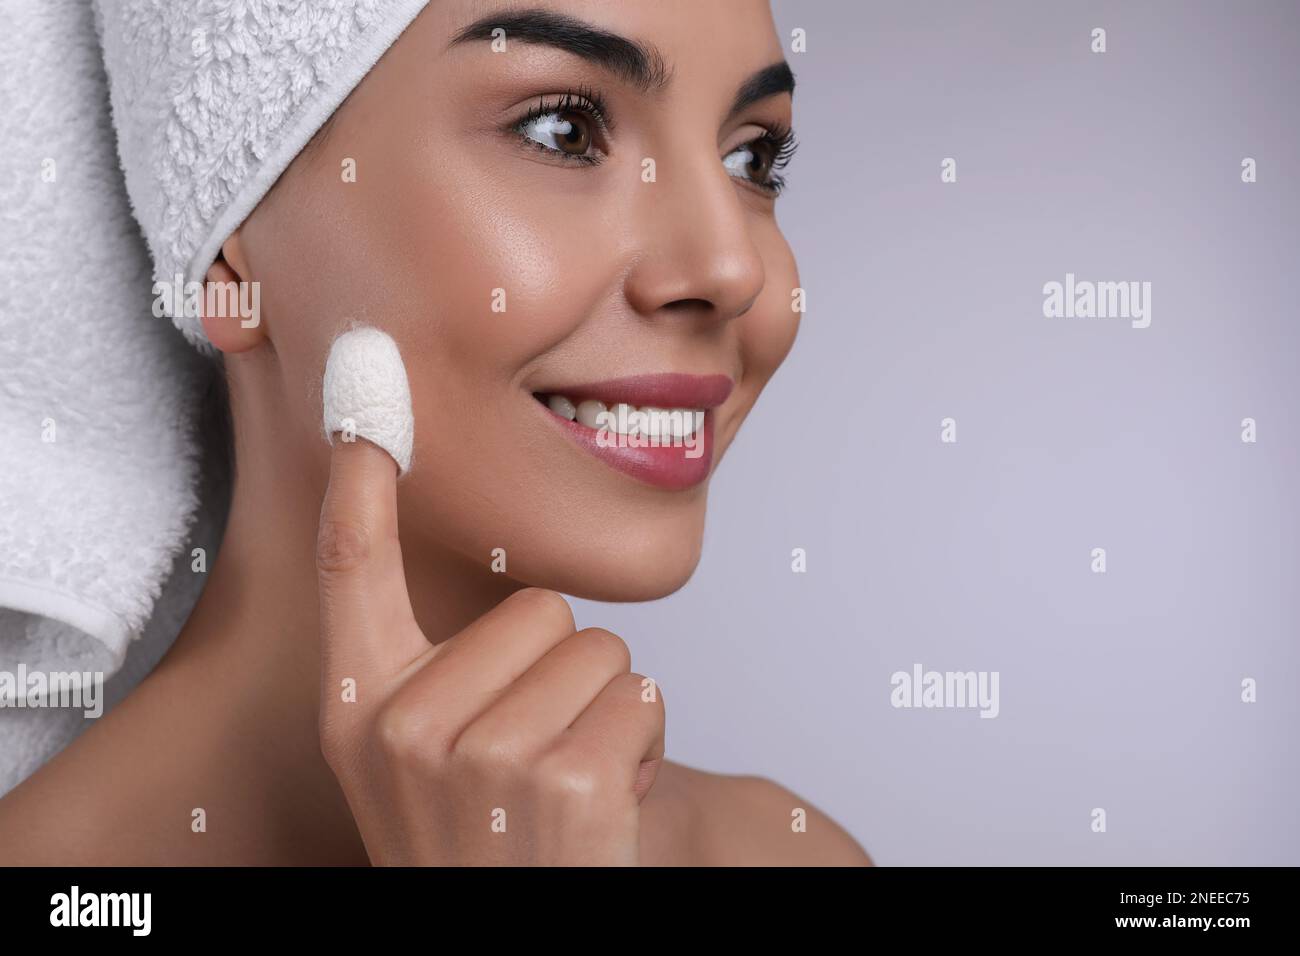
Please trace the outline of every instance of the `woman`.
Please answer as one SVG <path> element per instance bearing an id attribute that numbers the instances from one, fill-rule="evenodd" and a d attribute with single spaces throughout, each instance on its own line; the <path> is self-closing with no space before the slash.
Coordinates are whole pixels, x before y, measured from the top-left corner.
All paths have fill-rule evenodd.
<path id="1" fill-rule="evenodd" d="M 632 665 L 625 643 L 602 629 L 578 630 L 560 592 L 613 602 L 666 596 L 687 581 L 699 559 L 708 477 L 795 338 L 797 269 L 773 215 L 791 139 L 792 76 L 763 3 L 559 3 L 498 11 L 467 0 L 437 0 L 421 12 L 223 246 L 207 280 L 259 284 L 258 323 L 205 315 L 202 329 L 223 355 L 235 436 L 235 480 L 228 527 L 201 599 L 169 654 L 128 699 L 0 803 L 0 842 L 8 862 L 103 864 L 869 864 L 866 854 L 842 829 L 785 788 L 758 777 L 713 775 L 663 759 L 666 700 Z M 321 440 L 321 376 L 332 341 L 355 322 L 384 330 L 400 346 L 415 413 L 414 464 L 399 484 L 393 459 L 370 443 Z M 694 447 L 596 449 L 590 416 L 618 404 L 704 414 Z"/>

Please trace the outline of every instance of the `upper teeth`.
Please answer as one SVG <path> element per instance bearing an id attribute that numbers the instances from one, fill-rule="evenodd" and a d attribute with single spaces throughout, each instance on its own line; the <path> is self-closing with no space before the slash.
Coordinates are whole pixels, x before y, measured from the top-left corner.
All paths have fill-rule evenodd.
<path id="1" fill-rule="evenodd" d="M 562 417 L 594 429 L 608 428 L 612 432 L 628 435 L 635 434 L 664 437 L 683 438 L 696 432 L 703 426 L 704 410 L 681 408 L 634 407 L 624 403 L 607 404 L 601 401 L 589 399 L 576 404 L 563 395 L 549 395 L 547 401 L 548 408 Z"/>

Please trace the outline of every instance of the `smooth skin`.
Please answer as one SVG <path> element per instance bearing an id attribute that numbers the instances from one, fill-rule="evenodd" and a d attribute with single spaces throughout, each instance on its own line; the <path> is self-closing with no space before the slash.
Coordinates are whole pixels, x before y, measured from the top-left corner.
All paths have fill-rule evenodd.
<path id="1" fill-rule="evenodd" d="M 793 343 L 799 317 L 789 306 L 799 275 L 775 217 L 775 196 L 725 167 L 722 159 L 771 127 L 791 123 L 791 95 L 773 92 L 732 113 L 739 88 L 784 53 L 762 0 L 540 1 L 534 5 L 632 40 L 665 70 L 656 84 L 541 42 L 511 41 L 506 52 L 451 38 L 481 17 L 523 9 L 474 0 L 434 0 L 395 43 L 226 244 L 208 280 L 260 282 L 262 313 L 257 327 L 205 315 L 207 336 L 224 354 L 235 431 L 236 473 L 229 522 L 200 600 L 169 653 L 128 698 L 0 802 L 0 862 L 88 864 L 869 864 L 869 857 L 845 831 L 795 793 L 761 776 L 712 774 L 665 759 L 665 695 L 633 670 L 627 644 L 603 629 L 578 629 L 560 592 L 601 600 L 648 600 L 672 593 L 692 575 L 700 554 L 708 484 L 672 491 L 641 483 L 580 449 L 543 417 L 533 392 L 645 373 L 728 374 L 736 385 L 715 416 L 714 467 Z M 321 433 L 321 379 L 330 342 L 354 320 L 381 327 L 397 341 L 409 370 L 416 427 L 412 470 L 398 482 L 391 458 L 366 442 L 327 444 Z M 580 89 L 599 92 L 612 122 L 591 128 L 594 163 L 574 163 L 523 141 L 510 128 L 530 107 Z M 496 548 L 509 554 L 508 575 L 489 569 Z M 807 811 L 807 832 L 791 831 L 794 809 Z M 492 311 L 496 289 L 506 290 L 507 311 Z M 656 160 L 655 181 L 642 178 L 644 158 Z M 356 703 L 344 702 L 344 680 L 355 681 Z"/>

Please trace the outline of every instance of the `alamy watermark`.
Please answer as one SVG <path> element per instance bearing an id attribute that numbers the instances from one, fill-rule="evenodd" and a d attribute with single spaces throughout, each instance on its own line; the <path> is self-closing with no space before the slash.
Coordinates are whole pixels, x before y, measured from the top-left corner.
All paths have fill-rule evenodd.
<path id="1" fill-rule="evenodd" d="M 72 885 L 69 891 L 53 894 L 50 899 L 51 910 L 49 920 L 51 926 L 63 928 L 90 927 L 114 927 L 129 928 L 134 936 L 148 936 L 151 932 L 151 911 L 152 895 L 148 892 L 83 892 L 78 885 Z"/>
<path id="2" fill-rule="evenodd" d="M 92 719 L 100 717 L 103 712 L 103 672 L 75 672 L 28 670 L 25 664 L 20 663 L 15 672 L 0 669 L 0 708 L 25 709 L 60 708 L 82 709 L 85 717 Z"/>
<path id="3" fill-rule="evenodd" d="M 687 458 L 700 458 L 704 450 L 702 433 L 705 412 L 685 409 L 638 409 L 624 404 L 598 413 L 594 419 L 598 447 L 608 448 L 683 447 Z"/>
<path id="4" fill-rule="evenodd" d="M 997 718 L 999 711 L 999 671 L 980 671 L 954 672 L 923 671 L 921 663 L 914 663 L 911 671 L 898 671 L 891 675 L 891 705 L 896 708 L 979 708 L 981 718 Z"/>
<path id="5" fill-rule="evenodd" d="M 1073 273 L 1067 273 L 1064 282 L 1050 281 L 1043 286 L 1043 316 L 1050 318 L 1113 318 L 1130 319 L 1132 328 L 1148 328 L 1151 322 L 1151 281 L 1078 281 Z"/>
<path id="6" fill-rule="evenodd" d="M 154 316 L 160 318 L 167 316 L 180 317 L 239 318 L 242 328 L 254 328 L 260 324 L 260 283 L 256 281 L 248 282 L 185 282 L 181 274 L 177 272 L 171 282 L 155 282 L 152 287 L 154 298 L 152 310 Z"/>

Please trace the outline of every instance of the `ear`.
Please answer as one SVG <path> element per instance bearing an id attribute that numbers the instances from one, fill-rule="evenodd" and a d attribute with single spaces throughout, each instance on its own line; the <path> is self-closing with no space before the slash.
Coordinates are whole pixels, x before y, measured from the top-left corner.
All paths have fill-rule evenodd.
<path id="1" fill-rule="evenodd" d="M 237 230 L 226 240 L 218 257 L 208 269 L 205 279 L 205 293 L 200 307 L 202 327 L 209 341 L 223 353 L 239 353 L 255 348 L 268 337 L 260 312 L 260 292 L 257 282 L 251 280 Z"/>

